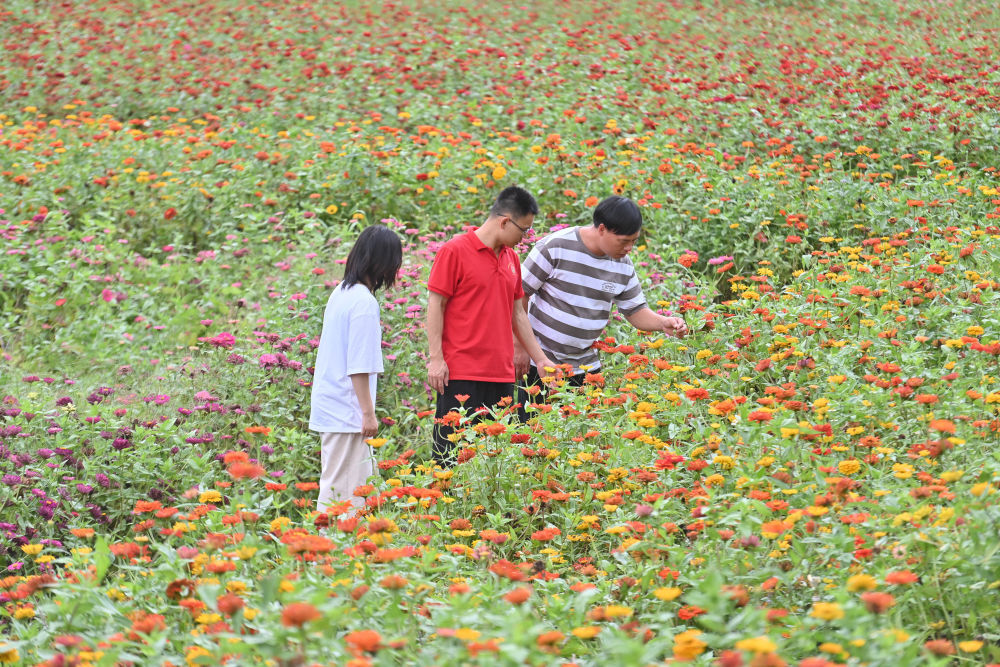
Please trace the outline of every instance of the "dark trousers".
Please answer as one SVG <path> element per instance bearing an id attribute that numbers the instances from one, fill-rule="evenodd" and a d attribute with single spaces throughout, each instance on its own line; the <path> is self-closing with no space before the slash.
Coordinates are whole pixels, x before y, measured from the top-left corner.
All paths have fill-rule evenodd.
<path id="1" fill-rule="evenodd" d="M 517 411 L 520 422 L 526 422 L 528 418 L 526 407 L 529 403 L 539 403 L 547 401 L 549 397 L 549 388 L 542 382 L 535 366 L 530 366 L 523 386 L 519 383 L 517 390 L 517 401 L 520 406 Z M 580 373 L 563 379 L 568 385 L 574 387 L 582 386 L 586 377 L 586 373 Z M 531 396 L 526 390 L 527 387 L 539 387 L 540 391 L 535 396 Z"/>
<path id="2" fill-rule="evenodd" d="M 445 388 L 445 392 L 437 397 L 433 443 L 433 457 L 435 462 L 447 468 L 455 464 L 454 445 L 447 437 L 456 431 L 453 425 L 442 423 L 443 418 L 451 412 L 464 406 L 466 413 L 466 418 L 473 422 L 479 421 L 486 412 L 476 413 L 479 408 L 492 408 L 504 398 L 513 399 L 513 383 L 465 380 L 450 380 Z M 460 402 L 456 396 L 463 395 L 464 401 Z"/>

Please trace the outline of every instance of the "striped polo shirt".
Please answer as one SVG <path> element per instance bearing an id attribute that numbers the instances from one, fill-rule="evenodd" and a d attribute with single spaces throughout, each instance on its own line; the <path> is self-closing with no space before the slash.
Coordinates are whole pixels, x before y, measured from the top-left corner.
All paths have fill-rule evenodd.
<path id="1" fill-rule="evenodd" d="M 524 294 L 529 297 L 528 315 L 534 332 L 541 347 L 554 362 L 572 364 L 574 374 L 581 372 L 581 366 L 587 366 L 590 373 L 601 367 L 598 355 L 592 345 L 602 334 L 608 322 L 612 304 L 616 304 L 623 315 L 629 316 L 645 308 L 646 302 L 629 256 L 618 259 L 593 255 L 582 241 L 579 227 L 570 227 L 552 233 L 536 243 L 522 264 L 522 281 Z"/>

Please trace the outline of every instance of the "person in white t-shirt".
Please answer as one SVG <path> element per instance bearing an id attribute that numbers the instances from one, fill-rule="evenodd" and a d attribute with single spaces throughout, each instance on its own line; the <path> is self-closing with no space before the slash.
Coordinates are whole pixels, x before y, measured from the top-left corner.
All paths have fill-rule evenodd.
<path id="1" fill-rule="evenodd" d="M 392 287 L 402 262 L 401 242 L 396 233 L 381 224 L 363 229 L 348 256 L 343 281 L 333 290 L 325 309 L 312 386 L 309 429 L 320 434 L 322 459 L 317 508 L 323 513 L 332 505 L 349 501 L 355 507 L 363 507 L 364 499 L 353 492 L 374 474 L 374 455 L 366 441 L 377 434 L 378 424 L 374 410 L 378 374 L 383 371 L 380 313 L 374 294 L 382 287 Z"/>

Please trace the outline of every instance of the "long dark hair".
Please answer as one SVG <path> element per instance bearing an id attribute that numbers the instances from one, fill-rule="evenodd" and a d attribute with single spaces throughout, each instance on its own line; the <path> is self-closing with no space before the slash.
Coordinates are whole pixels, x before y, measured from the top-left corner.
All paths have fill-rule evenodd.
<path id="1" fill-rule="evenodd" d="M 347 288 L 359 283 L 369 287 L 373 293 L 383 287 L 392 288 L 402 262 L 402 246 L 398 235 L 384 225 L 373 225 L 363 230 L 356 241 L 347 258 L 342 287 Z"/>

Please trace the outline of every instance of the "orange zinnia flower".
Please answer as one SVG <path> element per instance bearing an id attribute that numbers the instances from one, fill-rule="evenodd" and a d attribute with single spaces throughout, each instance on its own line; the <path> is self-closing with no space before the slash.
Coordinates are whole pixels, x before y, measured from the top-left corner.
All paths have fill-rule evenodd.
<path id="1" fill-rule="evenodd" d="M 956 429 L 954 422 L 946 419 L 934 419 L 929 424 L 929 428 L 944 433 L 949 433 L 954 434 Z"/>
<path id="2" fill-rule="evenodd" d="M 132 511 L 133 514 L 139 514 L 147 512 L 156 511 L 162 509 L 162 504 L 158 501 L 148 501 L 139 500 L 136 503 Z"/>
<path id="3" fill-rule="evenodd" d="M 904 585 L 918 582 L 919 576 L 908 570 L 889 572 L 885 579 L 887 584 L 898 585 Z"/>
<path id="4" fill-rule="evenodd" d="M 533 540 L 542 541 L 548 541 L 553 539 L 561 533 L 560 529 L 554 527 L 550 527 L 545 529 L 534 532 L 531 537 Z"/>
<path id="5" fill-rule="evenodd" d="M 889 593 L 881 592 L 866 592 L 861 595 L 861 598 L 866 607 L 870 612 L 878 614 L 884 613 L 887 609 L 895 604 L 895 597 Z"/>
<path id="6" fill-rule="evenodd" d="M 496 575 L 505 577 L 514 581 L 523 581 L 526 577 L 524 573 L 515 565 L 506 559 L 502 559 L 490 566 L 489 570 Z"/>
<path id="7" fill-rule="evenodd" d="M 140 640 L 139 634 L 149 635 L 156 631 L 160 631 L 166 629 L 165 620 L 164 616 L 157 614 L 147 614 L 144 612 L 139 612 L 137 616 L 133 619 L 132 629 L 129 633 L 128 637 L 132 640 Z"/>
<path id="8" fill-rule="evenodd" d="M 512 604 L 519 605 L 528 600 L 532 593 L 532 589 L 529 587 L 519 587 L 509 592 L 503 596 L 503 599 Z"/>
<path id="9" fill-rule="evenodd" d="M 502 424 L 490 424 L 485 427 L 485 431 L 487 435 L 500 435 L 506 432 L 506 426 Z"/>
<path id="10" fill-rule="evenodd" d="M 224 615 L 231 616 L 244 607 L 244 601 L 239 596 L 229 593 L 217 598 L 217 607 Z"/>
<path id="11" fill-rule="evenodd" d="M 379 581 L 380 585 L 384 588 L 394 590 L 404 589 L 409 582 L 407 579 L 398 575 L 392 574 L 386 576 Z"/>
<path id="12" fill-rule="evenodd" d="M 714 403 L 711 407 L 718 412 L 725 415 L 735 410 L 737 407 L 736 403 L 730 399 L 727 399 Z"/>
<path id="13" fill-rule="evenodd" d="M 249 456 L 246 452 L 240 451 L 229 451 L 224 455 L 223 462 L 227 465 L 234 463 L 249 462 Z"/>
<path id="14" fill-rule="evenodd" d="M 955 654 L 955 646 L 949 640 L 943 639 L 930 640 L 924 644 L 924 648 L 931 653 L 938 656 L 945 656 Z"/>
<path id="15" fill-rule="evenodd" d="M 316 607 L 309 603 L 305 602 L 292 602 L 283 609 L 281 621 L 284 626 L 289 627 L 300 627 L 307 623 L 321 618 L 322 614 Z"/>
<path id="16" fill-rule="evenodd" d="M 185 598 L 187 599 L 180 600 L 178 604 L 188 610 L 192 617 L 196 617 L 207 607 L 203 601 L 191 598 Z"/>
<path id="17" fill-rule="evenodd" d="M 761 530 L 762 534 L 773 535 L 777 536 L 791 529 L 795 525 L 791 523 L 779 520 L 764 522 L 761 526 Z"/>
<path id="18" fill-rule="evenodd" d="M 565 638 L 564 634 L 558 631 L 551 631 L 540 634 L 536 641 L 539 647 L 545 648 L 546 647 L 551 647 L 560 642 Z"/>
<path id="19" fill-rule="evenodd" d="M 382 639 L 380 634 L 376 631 L 372 630 L 361 630 L 352 632 L 345 636 L 345 642 L 354 649 L 365 652 L 374 652 L 378 650 L 381 644 Z"/>
<path id="20" fill-rule="evenodd" d="M 696 401 L 701 399 L 705 399 L 709 398 L 709 393 L 707 390 L 700 388 L 693 389 L 685 390 L 685 394 L 688 399 L 692 401 Z"/>
<path id="21" fill-rule="evenodd" d="M 267 471 L 261 466 L 257 464 L 246 462 L 237 462 L 230 465 L 227 470 L 228 474 L 235 479 L 255 479 L 266 475 Z"/>

